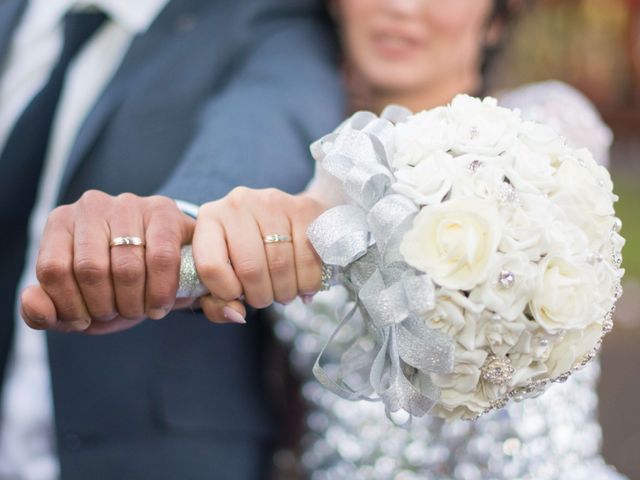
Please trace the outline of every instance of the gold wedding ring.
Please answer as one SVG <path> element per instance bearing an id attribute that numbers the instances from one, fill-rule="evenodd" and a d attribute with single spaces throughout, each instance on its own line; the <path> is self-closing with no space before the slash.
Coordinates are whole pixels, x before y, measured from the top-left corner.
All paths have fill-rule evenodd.
<path id="1" fill-rule="evenodd" d="M 112 240 L 109 247 L 126 246 L 145 246 L 145 242 L 139 237 L 131 236 L 124 236 L 120 237 L 117 237 Z"/>
<path id="2" fill-rule="evenodd" d="M 280 243 L 287 242 L 291 242 L 292 240 L 290 236 L 277 234 L 271 234 L 269 235 L 265 235 L 263 238 L 264 243 L 267 244 Z"/>

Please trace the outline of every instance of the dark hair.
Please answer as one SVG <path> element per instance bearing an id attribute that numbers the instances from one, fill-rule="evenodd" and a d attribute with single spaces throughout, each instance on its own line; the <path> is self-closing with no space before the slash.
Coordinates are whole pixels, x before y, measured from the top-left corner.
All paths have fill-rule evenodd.
<path id="1" fill-rule="evenodd" d="M 494 0 L 493 5 L 493 9 L 488 20 L 488 26 L 497 22 L 502 26 L 503 32 L 501 39 L 495 44 L 489 45 L 485 45 L 481 67 L 482 79 L 486 79 L 488 69 L 505 43 L 505 39 L 508 34 L 508 28 L 511 22 L 516 15 L 520 8 L 522 1 L 507 0 Z"/>

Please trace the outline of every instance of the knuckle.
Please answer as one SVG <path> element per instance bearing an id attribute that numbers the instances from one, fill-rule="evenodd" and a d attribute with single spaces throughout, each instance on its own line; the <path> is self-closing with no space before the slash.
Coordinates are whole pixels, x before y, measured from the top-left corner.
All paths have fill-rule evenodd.
<path id="1" fill-rule="evenodd" d="M 247 187 L 240 186 L 235 188 L 228 194 L 227 198 L 229 205 L 233 207 L 237 207 L 243 205 L 246 201 L 252 194 L 253 190 Z"/>
<path id="2" fill-rule="evenodd" d="M 39 282 L 45 286 L 54 284 L 59 282 L 70 274 L 70 268 L 65 262 L 52 258 L 38 260 L 36 268 L 36 276 Z"/>
<path id="3" fill-rule="evenodd" d="M 196 265 L 196 269 L 200 278 L 206 282 L 212 282 L 220 278 L 225 274 L 226 266 L 221 264 L 212 262 L 206 262 L 204 263 Z"/>
<path id="4" fill-rule="evenodd" d="M 102 263 L 91 258 L 80 258 L 75 260 L 74 267 L 74 272 L 76 277 L 79 282 L 88 285 L 94 286 L 103 282 L 108 277 L 109 265 L 105 263 Z"/>
<path id="5" fill-rule="evenodd" d="M 243 260 L 236 265 L 235 266 L 235 270 L 238 277 L 244 281 L 249 282 L 255 282 L 260 280 L 266 272 L 264 268 L 260 262 L 253 260 L 249 259 L 247 260 Z"/>
<path id="6" fill-rule="evenodd" d="M 176 268 L 179 264 L 180 252 L 168 244 L 164 246 L 160 246 L 152 247 L 148 253 L 148 257 L 149 267 L 158 271 L 169 271 Z"/>
<path id="7" fill-rule="evenodd" d="M 293 262 L 288 256 L 284 255 L 272 256 L 274 257 L 269 259 L 269 268 L 271 273 L 278 276 L 288 273 L 293 270 Z"/>
<path id="8" fill-rule="evenodd" d="M 141 260 L 132 256 L 127 256 L 114 261 L 112 265 L 112 271 L 114 279 L 119 283 L 126 285 L 132 285 L 139 281 L 144 273 L 144 265 Z"/>
<path id="9" fill-rule="evenodd" d="M 132 193 L 128 192 L 123 192 L 125 193 L 122 193 L 117 196 L 117 200 L 122 203 L 127 204 L 137 203 L 140 199 L 140 197 Z"/>
<path id="10" fill-rule="evenodd" d="M 168 197 L 160 195 L 154 195 L 147 198 L 148 203 L 154 208 L 163 210 L 174 211 L 179 213 L 179 209 L 177 205 L 174 200 L 173 200 Z"/>
<path id="11" fill-rule="evenodd" d="M 81 203 L 95 204 L 103 201 L 108 195 L 98 190 L 92 189 L 86 191 L 81 195 L 80 200 Z"/>
<path id="12" fill-rule="evenodd" d="M 71 205 L 63 205 L 57 207 L 51 211 L 48 218 L 50 222 L 55 222 L 69 218 L 71 216 L 71 212 L 73 208 Z"/>

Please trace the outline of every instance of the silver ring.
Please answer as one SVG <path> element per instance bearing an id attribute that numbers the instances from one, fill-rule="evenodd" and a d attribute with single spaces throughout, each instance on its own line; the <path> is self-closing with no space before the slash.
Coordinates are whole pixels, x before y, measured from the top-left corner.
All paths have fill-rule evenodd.
<path id="1" fill-rule="evenodd" d="M 271 234 L 269 235 L 265 235 L 263 238 L 264 243 L 267 244 L 277 243 L 290 242 L 292 241 L 291 237 L 286 235 L 275 234 Z"/>
<path id="2" fill-rule="evenodd" d="M 139 237 L 131 236 L 124 236 L 120 237 L 117 237 L 112 240 L 109 247 L 126 246 L 145 246 L 145 242 Z"/>

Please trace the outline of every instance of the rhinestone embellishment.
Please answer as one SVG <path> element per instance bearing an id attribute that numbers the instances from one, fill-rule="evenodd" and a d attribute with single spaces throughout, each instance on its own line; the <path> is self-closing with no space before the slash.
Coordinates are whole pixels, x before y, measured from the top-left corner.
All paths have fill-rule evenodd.
<path id="1" fill-rule="evenodd" d="M 515 371 L 509 359 L 505 357 L 503 358 L 499 358 L 493 355 L 490 355 L 485 362 L 481 370 L 482 374 L 482 378 L 490 383 L 497 385 L 503 385 L 510 381 Z"/>
<path id="2" fill-rule="evenodd" d="M 514 273 L 508 270 L 503 270 L 499 272 L 498 281 L 498 285 L 503 289 L 509 289 L 513 285 L 515 281 L 515 277 Z"/>
<path id="3" fill-rule="evenodd" d="M 512 184 L 507 182 L 503 182 L 500 186 L 498 190 L 498 200 L 502 203 L 513 203 L 516 199 L 516 191 Z"/>
<path id="4" fill-rule="evenodd" d="M 468 166 L 468 170 L 474 173 L 482 166 L 482 162 L 479 160 L 475 159 L 470 162 Z"/>
<path id="5" fill-rule="evenodd" d="M 479 128 L 475 126 L 472 126 L 469 131 L 469 138 L 472 140 L 478 137 L 479 135 Z"/>

